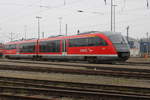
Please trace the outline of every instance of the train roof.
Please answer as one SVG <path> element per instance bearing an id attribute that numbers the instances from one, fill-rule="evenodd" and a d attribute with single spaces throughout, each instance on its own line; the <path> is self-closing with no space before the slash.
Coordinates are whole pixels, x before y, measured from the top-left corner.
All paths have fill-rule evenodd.
<path id="1" fill-rule="evenodd" d="M 106 35 L 107 36 L 116 35 L 117 34 L 121 34 L 121 32 L 116 32 L 104 31 L 105 32 L 100 32 L 98 33 L 102 33 Z"/>
<path id="2" fill-rule="evenodd" d="M 51 40 L 55 39 L 53 40 L 57 39 L 61 39 L 66 38 L 66 39 L 71 38 L 83 37 L 87 36 L 91 36 L 99 34 L 102 34 L 108 36 L 119 34 L 122 34 L 120 32 L 116 32 L 104 31 L 105 32 L 99 31 L 87 31 L 89 32 L 85 32 L 73 35 L 69 36 L 60 35 L 56 36 L 52 36 L 47 38 L 39 39 L 42 40 L 53 39 Z"/>
<path id="3" fill-rule="evenodd" d="M 49 40 L 49 39 L 54 40 L 66 39 L 75 38 L 83 37 L 87 37 L 92 36 L 97 34 L 93 34 L 89 33 L 90 34 L 78 34 L 70 36 L 58 36 L 52 37 L 54 36 L 51 37 L 40 39 L 40 41 Z"/>
<path id="4" fill-rule="evenodd" d="M 105 31 L 86 31 L 88 32 L 79 33 L 82 34 L 86 34 L 97 33 L 110 34 L 117 34 L 121 32 L 117 32 Z"/>
<path id="5" fill-rule="evenodd" d="M 100 34 L 98 35 L 103 35 L 110 36 L 116 34 L 122 34 L 119 32 L 115 32 L 103 31 L 105 32 L 97 31 L 87 31 L 89 32 L 85 32 L 74 35 L 68 36 L 59 35 L 57 36 L 53 36 L 46 38 L 39 39 L 39 41 L 52 40 L 56 40 L 65 39 L 74 38 L 85 37 L 89 37 L 94 36 Z M 32 42 L 36 42 L 38 39 L 33 38 L 35 39 L 21 40 L 13 41 L 5 43 L 6 44 L 16 44 L 25 43 Z"/>
<path id="6" fill-rule="evenodd" d="M 16 44 L 25 43 L 32 42 L 36 42 L 38 40 L 36 39 L 29 39 L 25 40 L 19 40 L 11 41 L 4 44 Z"/>

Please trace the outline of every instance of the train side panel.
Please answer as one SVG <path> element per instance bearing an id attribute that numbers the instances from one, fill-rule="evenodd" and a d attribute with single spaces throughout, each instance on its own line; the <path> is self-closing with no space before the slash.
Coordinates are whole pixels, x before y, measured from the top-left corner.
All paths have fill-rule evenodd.
<path id="1" fill-rule="evenodd" d="M 72 41 L 70 40 L 72 39 L 68 40 L 69 47 L 68 45 L 68 54 L 73 54 L 86 55 L 84 54 L 91 55 L 100 55 L 98 56 L 107 55 L 116 55 L 117 53 L 111 42 L 108 40 L 106 36 L 102 35 L 98 35 L 100 34 L 94 36 L 91 38 L 90 36 L 89 39 L 87 38 L 89 37 L 85 38 L 79 38 L 74 41 Z M 84 43 L 80 46 L 80 40 L 81 42 L 85 40 L 86 40 L 87 40 L 87 42 L 84 44 Z M 73 44 L 70 43 L 72 42 L 78 42 L 79 44 L 79 45 Z M 91 39 L 92 42 L 90 43 L 88 43 L 88 40 L 90 39 Z"/>
<path id="2" fill-rule="evenodd" d="M 27 41 L 23 41 L 11 42 L 5 44 L 5 53 L 4 54 L 6 58 L 32 58 L 37 55 L 36 51 L 37 47 L 37 40 L 31 40 Z"/>

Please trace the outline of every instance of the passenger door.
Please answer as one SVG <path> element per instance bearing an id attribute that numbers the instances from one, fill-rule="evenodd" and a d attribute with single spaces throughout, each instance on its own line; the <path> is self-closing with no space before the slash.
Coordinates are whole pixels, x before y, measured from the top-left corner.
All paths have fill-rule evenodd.
<path id="1" fill-rule="evenodd" d="M 67 40 L 62 40 L 62 55 L 65 55 L 63 56 L 67 55 Z"/>

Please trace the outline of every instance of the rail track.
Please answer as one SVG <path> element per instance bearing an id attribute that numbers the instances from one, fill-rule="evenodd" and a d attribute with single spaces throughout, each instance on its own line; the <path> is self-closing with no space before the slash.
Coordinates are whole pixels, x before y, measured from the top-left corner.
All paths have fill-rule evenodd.
<path id="1" fill-rule="evenodd" d="M 127 86 L 107 85 L 101 84 L 79 83 L 72 82 L 56 81 L 41 80 L 33 79 L 16 78 L 8 77 L 0 77 L 0 97 L 5 98 L 10 98 L 16 100 L 16 99 L 27 100 L 31 100 L 62 100 L 60 99 L 64 97 L 71 98 L 75 98 L 75 100 L 81 99 L 82 100 L 117 100 L 150 100 L 150 88 Z M 52 63 L 46 62 L 21 61 L 13 60 L 11 64 L 3 63 L 0 64 L 0 70 L 7 70 L 26 71 L 37 72 L 56 73 L 71 74 L 92 75 L 99 75 L 120 77 L 133 78 L 150 79 L 150 70 L 148 69 L 143 69 L 125 68 L 117 67 L 119 68 L 100 66 L 90 64 L 90 66 L 87 64 L 76 64 L 76 65 L 69 63 L 70 64 Z M 73 67 L 77 67 L 77 69 L 72 69 L 66 68 L 70 66 Z M 64 68 L 58 66 L 68 66 Z M 56 67 L 58 68 L 52 67 L 54 65 L 59 67 Z M 78 67 L 82 67 L 86 69 L 81 69 Z M 33 63 L 33 66 L 28 65 Z M 19 63 L 23 63 L 19 65 L 16 64 Z M 46 67 L 42 65 L 44 65 L 49 65 Z M 1 60 L 0 60 L 1 63 L 3 61 Z M 7 62 L 9 61 L 5 61 L 3 62 Z M 39 66 L 35 65 L 38 64 Z"/>
<path id="2" fill-rule="evenodd" d="M 124 65 L 137 66 L 145 66 L 150 67 L 150 62 L 133 62 L 130 61 L 122 63 L 117 63 L 113 65 Z"/>
<path id="3" fill-rule="evenodd" d="M 93 69 L 75 69 L 63 68 L 59 67 L 61 68 L 49 67 L 54 65 L 51 65 L 47 67 L 43 67 L 42 64 L 39 66 L 30 66 L 26 65 L 22 66 L 13 64 L 9 65 L 5 64 L 0 64 L 0 70 L 9 70 L 26 71 L 39 72 L 56 73 L 74 74 L 89 75 L 100 75 L 118 77 L 134 78 L 149 79 L 150 79 L 150 68 L 149 70 L 147 69 L 142 69 L 126 68 L 120 68 L 122 67 L 117 68 L 111 67 L 93 67 Z M 83 67 L 90 67 L 85 65 L 84 65 Z M 77 65 L 73 66 L 75 65 L 69 65 L 72 66 L 76 67 Z M 82 66 L 81 64 L 80 68 Z"/>
<path id="4" fill-rule="evenodd" d="M 149 100 L 150 98 L 150 88 L 146 88 L 132 87 L 126 86 L 108 85 L 98 84 L 80 83 L 69 82 L 55 81 L 40 80 L 30 79 L 17 78 L 7 77 L 0 77 L 0 96 L 7 96 L 11 97 L 12 96 L 22 98 L 29 98 L 29 100 L 32 98 L 34 98 L 31 100 L 42 100 L 43 97 L 43 100 L 56 100 L 58 99 L 54 99 L 54 97 L 57 98 L 65 97 L 74 98 L 83 98 L 83 100 L 126 100 Z M 4 85 L 5 83 L 5 87 Z"/>
<path id="5" fill-rule="evenodd" d="M 76 67 L 80 67 L 90 69 L 108 69 L 113 67 L 109 65 L 113 65 L 113 66 L 115 71 L 116 68 L 116 70 L 120 70 L 121 72 L 122 68 L 124 70 L 129 69 L 132 71 L 137 70 L 139 69 L 137 68 L 138 69 L 133 68 L 135 69 L 131 68 L 134 66 L 136 65 L 141 67 L 142 69 L 139 70 L 142 70 L 143 68 L 143 64 L 148 66 L 150 66 L 150 63 L 148 62 L 127 62 L 123 63 L 109 64 L 101 64 L 104 66 L 100 66 L 100 64 L 91 64 L 81 63 L 77 62 L 79 63 L 72 62 L 66 63 L 68 62 L 58 62 L 60 63 L 56 62 L 49 62 L 45 61 L 47 62 L 40 61 L 36 61 L 22 60 L 12 60 L 0 59 L 0 62 L 6 62 L 19 63 L 34 64 L 50 65 L 64 66 L 68 67 L 66 66 L 72 67 L 70 66 Z M 114 66 L 115 65 L 128 65 L 133 66 L 130 68 L 130 67 L 125 68 L 121 66 L 115 67 Z"/>
<path id="6" fill-rule="evenodd" d="M 12 59 L 14 60 L 4 59 L 0 59 L 0 62 L 12 62 L 17 63 L 15 62 L 20 63 L 24 63 L 37 64 L 52 65 L 57 65 L 72 66 L 83 67 L 83 66 L 87 68 L 91 68 L 93 65 L 93 67 L 97 67 L 99 64 L 92 64 L 86 63 L 84 60 L 82 63 L 82 61 L 75 63 L 77 62 L 68 62 L 70 63 L 66 62 L 59 62 L 58 64 L 58 61 L 54 62 L 50 61 L 36 61 L 22 60 L 16 60 Z M 150 62 L 143 62 L 135 61 L 137 62 L 127 61 L 128 62 L 124 62 L 110 63 L 106 64 L 108 63 L 102 63 L 100 64 L 110 65 L 123 65 L 138 66 L 146 66 L 150 67 Z M 91 66 L 86 66 L 89 65 Z"/>

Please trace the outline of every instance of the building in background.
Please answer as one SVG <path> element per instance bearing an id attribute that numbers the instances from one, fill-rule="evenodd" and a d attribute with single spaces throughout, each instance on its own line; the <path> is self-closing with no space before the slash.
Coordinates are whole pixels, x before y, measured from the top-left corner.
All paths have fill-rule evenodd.
<path id="1" fill-rule="evenodd" d="M 150 39 L 148 39 L 144 38 L 140 40 L 140 50 L 141 56 L 148 55 L 146 56 L 150 55 Z"/>
<path id="2" fill-rule="evenodd" d="M 130 52 L 130 56 L 133 57 L 137 57 L 141 56 L 140 49 L 140 42 L 136 39 L 129 37 L 129 42 Z"/>

